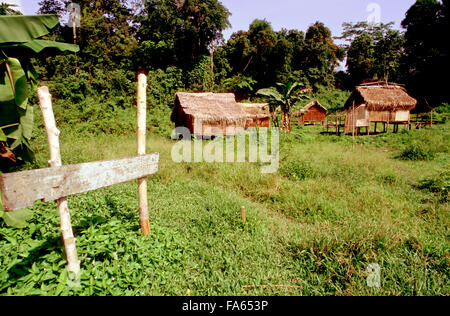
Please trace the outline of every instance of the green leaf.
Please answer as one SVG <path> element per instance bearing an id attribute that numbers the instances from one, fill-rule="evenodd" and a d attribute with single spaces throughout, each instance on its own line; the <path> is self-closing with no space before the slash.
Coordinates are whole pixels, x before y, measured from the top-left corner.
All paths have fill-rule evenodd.
<path id="1" fill-rule="evenodd" d="M 56 50 L 62 52 L 68 51 L 71 52 L 77 52 L 79 51 L 79 47 L 78 45 L 60 42 L 51 41 L 43 40 L 33 40 L 33 41 L 26 43 L 16 45 L 19 47 L 31 49 L 34 53 L 39 53 L 43 51 L 43 50 L 50 49 Z"/>
<path id="2" fill-rule="evenodd" d="M 4 220 L 7 225 L 11 227 L 18 228 L 23 228 L 27 226 L 28 225 L 27 221 L 28 221 L 33 217 L 33 213 L 28 209 L 20 209 L 22 210 L 18 210 L 11 212 L 4 212 L 3 217 Z"/>
<path id="3" fill-rule="evenodd" d="M 34 107 L 30 105 L 28 105 L 26 110 L 24 114 L 20 116 L 20 123 L 22 127 L 22 132 L 23 136 L 27 139 L 31 139 L 32 135 L 34 118 Z"/>
<path id="4" fill-rule="evenodd" d="M 10 70 L 13 82 L 12 83 L 14 87 L 13 91 L 15 100 L 17 106 L 25 110 L 27 106 L 27 102 L 30 92 L 30 87 L 24 70 L 19 60 L 15 58 L 7 58 L 7 64 Z"/>
<path id="5" fill-rule="evenodd" d="M 4 131 L 7 137 L 8 138 L 17 140 L 20 139 L 23 133 L 21 125 L 16 125 L 16 126 L 5 128 Z"/>
<path id="6" fill-rule="evenodd" d="M 257 91 L 257 94 L 260 95 L 267 97 L 271 99 L 272 99 L 278 103 L 283 103 L 283 97 L 276 89 L 272 88 L 265 88 Z"/>
<path id="7" fill-rule="evenodd" d="M 0 16 L 0 30 L 2 30 L 0 34 L 0 43 L 23 43 L 32 41 L 34 39 L 47 35 L 59 22 L 58 16 L 55 14 L 50 15 L 27 15 L 5 16 Z"/>
<path id="8" fill-rule="evenodd" d="M 2 129 L 0 127 L 0 141 L 2 141 L 6 142 L 7 140 L 7 138 Z"/>

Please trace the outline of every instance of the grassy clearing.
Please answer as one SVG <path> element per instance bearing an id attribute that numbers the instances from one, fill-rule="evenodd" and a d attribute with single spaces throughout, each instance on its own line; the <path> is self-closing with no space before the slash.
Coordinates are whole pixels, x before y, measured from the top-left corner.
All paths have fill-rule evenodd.
<path id="1" fill-rule="evenodd" d="M 291 135 L 280 135 L 280 168 L 277 174 L 261 174 L 257 163 L 174 163 L 171 158 L 172 139 L 151 133 L 148 138 L 148 152 L 161 152 L 160 171 L 148 181 L 152 234 L 148 237 L 140 237 L 138 214 L 137 183 L 133 182 L 80 195 L 68 197 L 82 270 L 81 288 L 66 287 L 65 262 L 60 237 L 56 203 L 37 203 L 33 208 L 34 215 L 27 229 L 13 229 L 0 222 L 0 294 L 13 295 L 299 295 L 449 295 L 449 216 L 448 187 L 450 123 L 433 128 L 367 137 L 352 138 L 321 135 L 320 127 L 296 127 Z M 93 133 L 89 130 L 74 129 L 70 123 L 60 121 L 63 164 L 69 164 L 136 155 L 135 132 L 125 124 L 120 134 Z M 37 152 L 36 164 L 25 166 L 31 168 L 47 167 L 48 151 L 44 130 L 40 127 L 33 142 Z M 366 286 L 367 267 L 372 262 L 381 266 L 381 288 L 373 289 Z M 403 159 L 402 154 L 412 144 L 416 144 L 426 152 L 434 153 L 427 159 Z M 240 205 L 246 205 L 248 222 L 243 223 L 240 219 Z M 132 111 L 117 114 L 122 119 Z M 263 285 L 285 285 L 290 287 L 272 287 Z"/>

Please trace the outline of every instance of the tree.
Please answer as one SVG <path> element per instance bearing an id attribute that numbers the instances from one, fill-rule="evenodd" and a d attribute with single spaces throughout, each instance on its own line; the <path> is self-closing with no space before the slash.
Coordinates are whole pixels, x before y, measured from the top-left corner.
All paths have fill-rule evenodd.
<path id="1" fill-rule="evenodd" d="M 64 8 L 64 3 L 63 3 L 59 0 L 43 0 L 38 3 L 39 7 L 38 14 L 56 14 L 60 15 L 61 14 L 65 11 Z"/>
<path id="2" fill-rule="evenodd" d="M 141 25 L 137 33 L 137 37 L 141 47 L 139 51 L 140 58 L 139 62 L 144 66 L 149 65 L 155 67 L 164 68 L 171 65 L 177 66 L 183 69 L 191 68 L 196 59 L 203 55 L 209 55 L 209 47 L 213 41 L 221 41 L 223 30 L 231 25 L 228 20 L 229 12 L 218 0 L 147 0 L 143 11 L 137 19 Z"/>
<path id="3" fill-rule="evenodd" d="M 392 30 L 393 22 L 385 24 L 373 25 L 363 22 L 354 23 L 343 23 L 344 32 L 342 36 L 337 38 L 344 39 L 348 44 L 341 45 L 347 52 L 347 69 L 354 85 L 358 84 L 365 79 L 379 78 L 388 81 L 389 79 L 398 80 L 400 75 L 398 70 L 401 64 L 403 49 L 404 38 L 402 33 L 396 30 Z"/>
<path id="4" fill-rule="evenodd" d="M 388 30 L 384 36 L 378 40 L 375 46 L 375 55 L 376 65 L 375 70 L 379 78 L 383 78 L 383 80 L 387 82 L 391 79 L 397 80 L 399 77 L 398 70 L 400 66 L 403 54 L 404 36 L 398 31 Z"/>
<path id="5" fill-rule="evenodd" d="M 330 86 L 334 85 L 334 70 L 338 64 L 338 61 L 342 61 L 344 57 L 344 50 L 336 45 L 333 41 L 330 29 L 320 22 L 317 22 L 309 27 L 305 35 L 305 47 L 303 51 L 304 65 L 304 70 L 311 85 L 317 89 L 319 85 Z"/>
<path id="6" fill-rule="evenodd" d="M 1 3 L 0 4 L 0 15 L 20 15 L 22 14 L 20 11 L 12 9 L 18 6 L 14 4 L 10 4 L 3 2 Z"/>
<path id="7" fill-rule="evenodd" d="M 375 44 L 373 39 L 368 33 L 364 32 L 355 38 L 351 44 L 348 50 L 347 55 L 347 70 L 351 77 L 354 84 L 357 84 L 364 80 L 364 79 L 373 78 L 376 72 L 375 48 Z"/>
<path id="8" fill-rule="evenodd" d="M 294 104 L 299 100 L 306 97 L 304 93 L 310 89 L 304 89 L 304 86 L 297 82 L 288 82 L 287 84 L 277 83 L 277 87 L 266 88 L 258 90 L 257 94 L 266 97 L 269 101 L 269 105 L 271 106 L 272 118 L 276 115 L 277 110 L 280 109 L 282 113 L 282 118 L 281 129 L 289 134 L 291 131 L 291 111 Z"/>
<path id="9" fill-rule="evenodd" d="M 365 21 L 353 23 L 349 22 L 344 22 L 342 25 L 343 31 L 341 37 L 336 37 L 334 38 L 344 40 L 348 43 L 341 46 L 347 51 L 350 47 L 352 42 L 358 37 L 364 33 L 368 34 L 371 38 L 375 39 L 379 39 L 387 32 L 392 29 L 392 26 L 396 23 L 390 22 L 385 24 L 381 23 L 377 24 L 370 24 Z"/>
<path id="10" fill-rule="evenodd" d="M 404 46 L 405 50 L 405 58 L 404 62 L 407 69 L 406 77 L 409 90 L 415 97 L 419 98 L 419 104 L 428 104 L 431 106 L 437 106 L 440 102 L 449 100 L 449 96 L 447 84 L 447 78 L 449 67 L 447 42 L 442 35 L 448 27 L 448 23 L 449 17 L 448 13 L 449 1 L 446 0 L 441 3 L 436 0 L 417 0 L 407 12 L 405 18 L 402 22 L 402 27 L 406 29 Z"/>

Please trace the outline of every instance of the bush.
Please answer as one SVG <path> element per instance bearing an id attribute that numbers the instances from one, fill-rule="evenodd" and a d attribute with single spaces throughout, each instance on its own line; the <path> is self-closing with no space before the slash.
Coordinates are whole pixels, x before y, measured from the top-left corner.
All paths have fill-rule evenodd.
<path id="1" fill-rule="evenodd" d="M 421 190 L 425 190 L 436 194 L 440 196 L 443 203 L 449 201 L 450 189 L 450 172 L 447 171 L 440 174 L 436 177 L 425 179 L 421 181 L 418 187 Z"/>
<path id="2" fill-rule="evenodd" d="M 425 160 L 432 160 L 434 159 L 436 154 L 436 150 L 430 148 L 420 143 L 415 142 L 405 147 L 401 153 L 400 152 L 399 158 L 403 160 L 419 161 L 420 160 L 424 161 Z"/>

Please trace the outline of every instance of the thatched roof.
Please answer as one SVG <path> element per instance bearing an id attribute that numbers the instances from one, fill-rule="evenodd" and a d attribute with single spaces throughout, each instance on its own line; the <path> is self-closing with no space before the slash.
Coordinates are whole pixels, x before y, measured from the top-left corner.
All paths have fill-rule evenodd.
<path id="1" fill-rule="evenodd" d="M 270 114 L 269 107 L 267 103 L 238 103 L 250 119 L 259 119 L 270 118 Z"/>
<path id="2" fill-rule="evenodd" d="M 176 121 L 177 106 L 180 106 L 185 114 L 194 118 L 202 120 L 203 123 L 214 124 L 232 124 L 244 126 L 247 119 L 247 115 L 238 104 L 233 93 L 195 93 L 177 92 L 175 99 L 175 107 L 171 117 L 172 121 Z"/>
<path id="3" fill-rule="evenodd" d="M 310 108 L 317 105 L 317 106 L 325 111 L 326 114 L 329 111 L 322 105 L 321 105 L 319 101 L 316 100 L 309 103 L 301 109 L 293 114 L 293 116 L 299 116 L 306 113 L 310 110 Z"/>
<path id="4" fill-rule="evenodd" d="M 375 86 L 357 86 L 345 104 L 346 109 L 351 107 L 353 103 L 357 105 L 364 103 L 366 104 L 368 109 L 372 111 L 385 111 L 408 110 L 415 108 L 417 100 L 408 95 L 404 88 L 396 85 L 379 85 Z"/>

